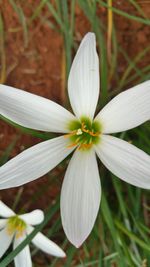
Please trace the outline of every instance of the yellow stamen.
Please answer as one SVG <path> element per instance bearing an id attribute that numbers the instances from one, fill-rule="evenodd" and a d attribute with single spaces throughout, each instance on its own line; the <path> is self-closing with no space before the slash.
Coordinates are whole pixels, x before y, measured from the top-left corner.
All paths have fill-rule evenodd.
<path id="1" fill-rule="evenodd" d="M 71 148 L 78 145 L 76 144 L 78 143 L 74 143 L 69 145 L 68 144 L 67 148 Z"/>
<path id="2" fill-rule="evenodd" d="M 17 230 L 15 237 L 18 238 L 22 237 L 24 235 L 25 231 L 23 230 L 19 230 L 18 232 Z"/>
<path id="3" fill-rule="evenodd" d="M 86 124 L 82 123 L 82 128 L 81 128 L 83 132 L 88 133 L 89 133 L 89 130 L 85 129 L 85 125 Z"/>
<path id="4" fill-rule="evenodd" d="M 95 133 L 92 131 L 88 131 L 90 130 L 85 129 L 85 125 L 86 124 L 82 123 L 82 128 L 81 128 L 83 132 L 88 133 L 92 136 L 95 137 L 100 135 L 100 132 Z"/>
<path id="5" fill-rule="evenodd" d="M 78 146 L 78 149 L 85 148 L 89 148 L 98 140 L 97 137 L 99 137 L 100 133 L 101 132 L 97 131 L 98 128 L 96 123 L 95 122 L 91 123 L 90 121 L 86 123 L 82 121 L 79 125 L 79 128 L 76 129 L 69 133 L 63 136 L 66 138 L 70 138 L 73 143 L 68 145 L 67 148 L 71 148 L 77 146 Z"/>
<path id="6" fill-rule="evenodd" d="M 89 134 L 94 137 L 101 135 L 100 134 L 100 132 L 94 133 L 90 131 L 89 130 Z"/>
<path id="7" fill-rule="evenodd" d="M 70 133 L 64 135 L 65 139 L 66 138 L 76 135 L 77 131 L 76 129 L 75 131 L 73 131 Z"/>
<path id="8" fill-rule="evenodd" d="M 7 224 L 7 231 L 8 235 L 16 234 L 15 235 L 15 237 L 18 238 L 22 236 L 25 232 L 26 227 L 26 223 L 20 218 L 16 215 L 11 217 L 10 217 Z"/>
<path id="9" fill-rule="evenodd" d="M 88 148 L 91 148 L 92 144 L 93 143 L 89 144 L 82 144 L 78 147 L 78 151 L 79 150 L 83 148 L 83 149 L 86 148 L 84 149 Z"/>

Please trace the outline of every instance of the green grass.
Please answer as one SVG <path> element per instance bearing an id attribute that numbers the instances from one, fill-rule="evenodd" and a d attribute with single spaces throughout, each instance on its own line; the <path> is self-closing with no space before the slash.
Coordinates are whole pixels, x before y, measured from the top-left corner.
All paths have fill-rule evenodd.
<path id="1" fill-rule="evenodd" d="M 0 56 L 1 66 L 0 79 L 0 83 L 4 83 L 6 79 L 6 62 L 5 47 L 5 34 L 4 25 L 3 18 L 1 12 L 0 13 Z"/>
<path id="2" fill-rule="evenodd" d="M 67 241 L 62 230 L 61 222 L 59 212 L 60 199 L 57 195 L 55 202 L 50 204 L 49 208 L 45 210 L 45 220 L 41 225 L 37 226 L 35 230 L 18 248 L 4 256 L 0 263 L 0 267 L 11 266 L 10 264 L 19 251 L 27 244 L 28 244 L 38 231 L 44 229 L 48 237 L 58 240 L 59 245 L 63 239 L 62 246 L 66 252 L 67 256 L 66 261 L 61 261 L 60 259 L 52 258 L 51 263 L 45 255 L 45 263 L 44 267 L 57 266 L 71 267 L 69 266 L 82 267 L 88 266 L 97 267 L 148 267 L 150 264 L 150 242 L 149 215 L 150 211 L 149 204 L 149 192 L 129 185 L 117 178 L 104 168 L 101 163 L 99 164 L 102 187 L 102 196 L 101 205 L 95 226 L 89 237 L 80 249 L 76 249 Z M 22 29 L 22 33 L 24 38 L 24 46 L 28 47 L 28 35 L 30 30 L 30 26 L 35 20 L 39 20 L 60 33 L 64 42 L 65 60 L 64 64 L 66 85 L 70 67 L 73 57 L 78 45 L 75 41 L 77 33 L 75 31 L 75 9 L 77 4 L 83 12 L 90 24 L 91 30 L 95 32 L 97 37 L 97 46 L 101 59 L 100 63 L 101 75 L 101 98 L 98 107 L 102 108 L 109 99 L 125 88 L 126 88 L 150 78 L 149 70 L 150 66 L 138 67 L 150 49 L 149 43 L 133 58 L 129 57 L 128 52 L 123 49 L 118 41 L 117 32 L 114 21 L 111 21 L 112 25 L 112 38 L 111 65 L 107 59 L 107 46 L 106 42 L 107 26 L 97 14 L 97 9 L 104 6 L 107 10 L 108 6 L 108 1 L 72 0 L 68 6 L 68 1 L 55 0 L 55 6 L 48 0 L 41 0 L 33 12 L 30 18 L 26 18 L 23 9 L 23 4 L 19 5 L 17 1 L 9 0 L 15 11 Z M 150 154 L 150 144 L 149 140 L 150 132 L 150 127 L 149 122 L 135 129 L 124 133 L 120 137 L 131 142 L 149 154 Z M 128 3 L 136 9 L 136 15 L 127 13 L 120 8 L 112 7 L 113 18 L 121 15 L 123 20 L 134 21 L 143 25 L 150 25 L 150 21 L 142 10 L 137 1 L 131 0 Z M 48 176 L 48 183 L 37 190 L 29 201 L 29 206 L 34 203 L 39 197 L 44 195 L 53 185 L 61 187 L 60 183 L 62 174 L 56 176 L 52 171 Z M 54 136 L 45 134 L 27 129 L 5 119 L 5 121 L 22 132 L 43 139 L 47 139 Z M 9 158 L 11 152 L 19 136 L 17 136 L 14 140 L 6 149 L 0 159 L 0 165 L 4 164 Z M 116 70 L 119 64 L 117 56 L 121 54 L 126 63 L 126 68 L 121 77 L 117 77 Z M 0 13 L 0 35 L 2 38 L 1 50 L 5 51 L 4 42 L 4 35 L 5 35 L 3 18 Z M 13 208 L 17 207 L 20 200 L 25 192 L 20 188 L 13 202 Z M 44 9 L 53 16 L 54 21 L 50 21 L 43 12 Z M 36 258 L 38 254 L 38 250 L 34 248 L 31 254 Z M 61 165 L 62 171 L 65 170 L 67 164 L 65 160 Z M 2 68 L 1 73 L 5 71 L 5 59 L 4 57 Z M 50 228 L 48 223 L 52 221 L 54 222 Z M 65 104 L 68 105 L 68 100 Z M 1 117 L 2 121 L 5 118 Z M 115 83 L 115 88 L 113 89 Z"/>
<path id="3" fill-rule="evenodd" d="M 26 18 L 22 7 L 20 6 L 19 1 L 17 4 L 16 1 L 12 0 L 9 0 L 10 3 L 18 17 L 19 21 L 20 25 L 21 24 L 23 32 L 24 44 L 25 49 L 28 45 L 28 30 Z"/>

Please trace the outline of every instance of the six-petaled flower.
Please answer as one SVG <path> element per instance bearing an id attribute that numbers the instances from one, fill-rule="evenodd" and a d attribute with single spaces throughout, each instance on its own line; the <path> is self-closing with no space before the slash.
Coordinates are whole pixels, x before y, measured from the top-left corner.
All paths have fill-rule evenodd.
<path id="1" fill-rule="evenodd" d="M 52 132 L 63 133 L 62 136 L 43 142 L 28 149 L 17 156 L 0 168 L 0 189 L 15 187 L 34 180 L 42 176 L 48 172 L 58 164 L 74 150 L 75 150 L 66 172 L 62 187 L 61 198 L 61 214 L 63 227 L 68 238 L 76 247 L 80 246 L 92 230 L 99 208 L 101 196 L 101 189 L 99 173 L 97 164 L 96 153 L 102 162 L 110 171 L 123 180 L 133 185 L 146 189 L 150 188 L 150 157 L 144 152 L 127 142 L 112 136 L 110 134 L 132 129 L 150 119 L 150 81 L 145 82 L 121 93 L 114 98 L 94 117 L 99 95 L 99 62 L 96 50 L 96 45 L 94 33 L 88 33 L 82 41 L 72 65 L 69 77 L 68 86 L 68 90 L 70 102 L 75 115 L 65 109 L 59 105 L 49 100 L 21 90 L 2 85 L 0 87 L 0 114 L 13 121 L 25 127 L 43 131 Z"/>
<path id="2" fill-rule="evenodd" d="M 40 210 L 35 210 L 29 213 L 18 215 L 1 201 L 0 202 L 0 217 L 2 217 L 0 220 L 0 258 L 2 257 L 9 247 L 12 242 L 13 244 L 13 249 L 14 249 L 19 246 L 34 229 L 33 225 L 34 226 L 40 224 L 44 219 L 44 213 Z M 41 233 L 39 231 L 32 240 L 32 242 L 36 247 L 40 249 L 44 252 L 57 257 L 64 257 L 66 256 L 62 249 L 59 247 L 53 242 Z M 16 267 L 32 267 L 32 264 L 29 246 L 28 244 L 21 252 L 17 254 L 17 255 L 14 259 Z"/>

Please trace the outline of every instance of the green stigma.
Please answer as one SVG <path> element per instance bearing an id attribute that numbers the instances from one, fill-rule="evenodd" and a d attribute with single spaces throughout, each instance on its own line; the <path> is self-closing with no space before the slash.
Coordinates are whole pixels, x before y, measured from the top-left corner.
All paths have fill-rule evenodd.
<path id="1" fill-rule="evenodd" d="M 26 224 L 23 220 L 16 215 L 14 216 L 13 216 L 8 219 L 7 226 L 7 231 L 9 235 L 13 235 L 11 234 L 16 233 L 16 238 L 18 238 L 23 235 L 27 225 Z"/>
<path id="2" fill-rule="evenodd" d="M 75 120 L 70 122 L 69 125 L 69 129 L 71 132 L 65 136 L 69 138 L 71 142 L 71 145 L 67 146 L 69 147 L 78 146 L 79 149 L 89 149 L 91 148 L 93 144 L 97 144 L 98 143 L 100 139 L 101 129 L 101 125 L 96 121 L 92 121 L 88 118 L 87 117 L 83 117 L 79 120 Z"/>

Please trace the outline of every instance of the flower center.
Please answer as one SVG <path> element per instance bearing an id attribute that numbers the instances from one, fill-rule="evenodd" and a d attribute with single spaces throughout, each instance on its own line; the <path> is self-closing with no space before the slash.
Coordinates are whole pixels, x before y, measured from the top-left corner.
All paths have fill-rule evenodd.
<path id="1" fill-rule="evenodd" d="M 97 144 L 99 141 L 100 140 L 101 128 L 100 124 L 96 121 L 90 122 L 92 121 L 88 118 L 84 117 L 79 120 L 71 121 L 69 125 L 69 130 L 72 131 L 68 134 L 64 136 L 67 137 L 70 139 L 71 143 L 68 147 L 78 146 L 78 149 L 87 149 L 91 148 L 93 144 Z"/>
<path id="2" fill-rule="evenodd" d="M 7 231 L 9 235 L 13 235 L 11 234 L 16 233 L 16 238 L 18 238 L 23 235 L 27 225 L 26 224 L 25 222 L 16 215 L 14 216 L 13 216 L 8 219 L 7 226 Z"/>

